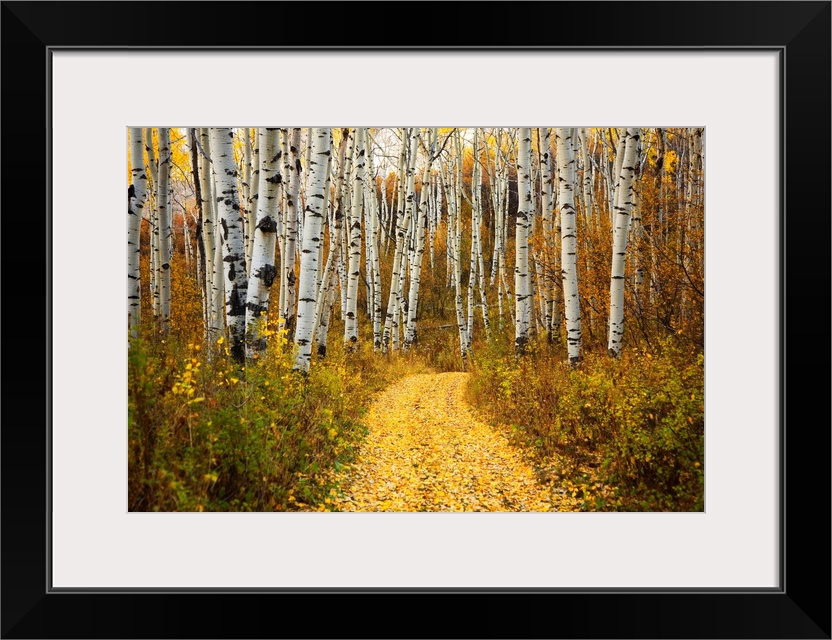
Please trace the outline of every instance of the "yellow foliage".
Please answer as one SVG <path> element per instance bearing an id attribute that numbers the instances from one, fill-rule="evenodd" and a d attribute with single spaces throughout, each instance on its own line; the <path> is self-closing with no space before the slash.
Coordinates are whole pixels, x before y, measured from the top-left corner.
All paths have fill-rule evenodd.
<path id="1" fill-rule="evenodd" d="M 369 433 L 355 463 L 336 480 L 343 487 L 333 503 L 341 511 L 446 511 L 461 512 L 484 511 L 527 511 L 574 510 L 579 502 L 566 498 L 550 483 L 540 482 L 527 453 L 509 443 L 503 434 L 482 422 L 462 397 L 466 373 L 411 375 L 386 391 L 372 407 L 367 418 Z"/>

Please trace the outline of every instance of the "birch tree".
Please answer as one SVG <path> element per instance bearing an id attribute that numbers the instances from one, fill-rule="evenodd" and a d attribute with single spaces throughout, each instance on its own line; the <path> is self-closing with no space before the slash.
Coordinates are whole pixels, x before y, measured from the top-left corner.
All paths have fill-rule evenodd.
<path id="1" fill-rule="evenodd" d="M 253 166 L 253 153 L 251 139 L 252 130 L 257 137 L 258 129 L 242 128 L 243 146 L 241 194 L 246 214 L 246 232 L 245 236 L 246 246 L 246 257 L 247 267 L 251 268 L 251 260 L 255 239 L 255 227 L 257 223 L 257 210 L 252 204 L 252 181 L 258 177 L 252 170 Z"/>
<path id="2" fill-rule="evenodd" d="M 342 193 L 344 186 L 348 140 L 348 129 L 344 127 L 341 131 L 341 139 L 338 151 L 338 174 L 336 178 L 333 205 L 332 223 L 330 227 L 330 243 L 329 252 L 320 285 L 315 312 L 316 329 L 312 332 L 317 344 L 317 352 L 320 357 L 326 357 L 328 330 L 332 305 L 334 304 L 335 286 L 338 275 L 338 264 L 342 250 L 343 202 Z"/>
<path id="3" fill-rule="evenodd" d="M 574 129 L 558 128 L 556 132 L 557 154 L 558 152 L 559 186 L 558 203 L 561 222 L 561 262 L 566 328 L 568 357 L 571 365 L 575 366 L 579 362 L 582 336 L 581 331 L 580 303 L 578 289 L 577 260 L 577 240 L 576 211 L 574 197 L 574 190 L 576 174 L 573 141 Z"/>
<path id="4" fill-rule="evenodd" d="M 279 185 L 281 181 L 281 175 L 276 157 L 278 128 L 258 128 L 258 134 L 261 163 L 258 174 L 263 183 L 263 188 L 256 201 L 256 222 L 253 226 L 254 245 L 251 252 L 252 260 L 247 288 L 246 319 L 246 348 L 248 358 L 265 350 L 266 342 L 262 329 L 262 319 L 269 309 L 270 291 L 277 273 L 275 265 L 275 250 L 279 196 Z"/>
<path id="5" fill-rule="evenodd" d="M 310 154 L 307 178 L 308 182 L 307 204 L 305 209 L 299 284 L 299 295 L 295 343 L 298 348 L 295 367 L 303 371 L 309 371 L 312 347 L 313 329 L 315 322 L 316 298 L 318 287 L 317 279 L 322 246 L 325 194 L 331 149 L 331 129 L 316 128 L 311 131 L 312 141 L 312 150 Z"/>
<path id="6" fill-rule="evenodd" d="M 364 216 L 368 223 L 368 231 L 365 235 L 365 243 L 368 249 L 367 256 L 367 269 L 369 276 L 368 280 L 371 284 L 369 306 L 373 324 L 373 349 L 378 352 L 381 348 L 381 320 L 382 314 L 381 273 L 379 251 L 379 236 L 381 225 L 378 199 L 376 195 L 376 175 L 373 163 L 373 146 L 369 141 L 370 137 L 368 132 L 367 175 L 373 175 L 372 186 L 365 184 L 365 201 L 370 205 L 365 207 L 369 214 Z M 381 185 L 383 190 L 383 179 Z"/>
<path id="7" fill-rule="evenodd" d="M 407 167 L 407 183 L 404 215 L 399 216 L 396 229 L 396 241 L 391 278 L 391 283 L 386 314 L 386 319 L 382 341 L 382 351 L 386 353 L 392 333 L 398 332 L 398 323 L 400 292 L 400 287 L 407 236 L 415 198 L 414 193 L 415 161 L 419 135 L 418 130 L 414 128 L 410 130 L 407 138 L 410 150 L 410 160 Z"/>
<path id="8" fill-rule="evenodd" d="M 228 330 L 231 356 L 237 363 L 243 363 L 245 359 L 245 331 L 247 287 L 243 225 L 243 220 L 237 188 L 237 173 L 233 152 L 233 144 L 234 134 L 232 128 L 211 128 L 211 138 L 212 158 L 217 189 L 216 198 L 219 222 L 222 230 L 222 262 L 225 278 L 225 313 Z"/>
<path id="9" fill-rule="evenodd" d="M 170 263 L 172 258 L 172 213 L 168 201 L 171 153 L 170 146 L 170 136 L 168 128 L 158 128 L 159 159 L 157 199 L 160 251 L 160 261 L 158 266 L 159 280 L 159 313 L 160 331 L 164 336 L 170 332 L 171 273 Z"/>
<path id="10" fill-rule="evenodd" d="M 198 254 L 196 278 L 201 292 L 203 317 L 203 326 L 207 328 L 208 308 L 208 293 L 206 289 L 206 281 L 205 274 L 207 266 L 207 260 L 203 235 L 204 231 L 204 208 L 202 199 L 201 184 L 199 172 L 199 145 L 195 128 L 188 128 L 190 150 L 191 168 L 197 211 L 196 217 L 195 238 Z"/>
<path id="11" fill-rule="evenodd" d="M 286 130 L 288 153 L 286 149 L 282 152 L 283 158 L 283 179 L 285 186 L 286 207 L 284 213 L 284 229 L 285 237 L 283 242 L 281 258 L 282 262 L 281 296 L 282 306 L 282 316 L 285 321 L 285 326 L 291 334 L 294 328 L 294 315 L 296 288 L 295 261 L 296 245 L 298 230 L 298 202 L 301 166 L 299 153 L 300 137 L 301 130 L 297 128 Z"/>
<path id="12" fill-rule="evenodd" d="M 480 305 L 486 338 L 490 340 L 490 324 L 485 285 L 484 264 L 481 237 L 483 212 L 482 201 L 482 183 L 480 159 L 481 155 L 481 149 L 479 143 L 479 130 L 475 128 L 473 134 L 473 157 L 471 185 L 472 195 L 472 250 L 471 273 L 476 275 L 476 280 L 480 295 Z M 472 331 L 468 334 L 469 346 L 472 339 Z M 473 327 L 473 318 L 468 318 L 472 329 Z"/>
<path id="13" fill-rule="evenodd" d="M 213 342 L 224 330 L 224 321 L 223 304 L 224 290 L 221 264 L 222 260 L 221 244 L 222 244 L 217 216 L 217 202 L 215 196 L 216 191 L 211 160 L 210 128 L 201 128 L 199 132 L 200 152 L 198 156 L 200 191 L 202 199 L 203 225 L 203 238 L 206 259 L 205 284 L 207 298 L 206 323 L 208 340 Z"/>
<path id="14" fill-rule="evenodd" d="M 357 343 L 358 337 L 357 301 L 358 293 L 358 282 L 360 274 L 362 218 L 362 207 L 366 175 L 365 136 L 365 128 L 357 128 L 355 134 L 353 172 L 353 188 L 349 221 L 348 272 L 344 339 L 346 343 Z"/>
<path id="15" fill-rule="evenodd" d="M 529 266 L 529 235 L 531 199 L 531 128 L 520 128 L 518 135 L 517 172 L 518 194 L 518 204 L 515 239 L 515 350 L 518 355 L 524 355 L 529 336 L 531 297 Z"/>
<path id="16" fill-rule="evenodd" d="M 458 202 L 452 187 L 453 176 L 443 168 L 440 177 L 440 183 L 446 193 L 445 200 L 448 205 L 448 253 L 451 263 L 449 267 L 452 277 L 452 283 L 454 291 L 454 304 L 459 337 L 460 351 L 463 367 L 465 368 L 468 350 L 467 329 L 462 303 L 461 278 L 460 230 L 458 220 Z"/>
<path id="17" fill-rule="evenodd" d="M 583 170 L 581 183 L 582 189 L 582 201 L 583 215 L 585 220 L 588 224 L 592 222 L 593 218 L 591 194 L 592 188 L 592 180 L 588 158 L 588 139 L 585 129 L 579 127 L 578 132 L 581 152 L 582 164 L 582 170 Z"/>
<path id="18" fill-rule="evenodd" d="M 550 143 L 550 133 L 548 128 L 539 128 L 539 147 L 541 171 L 541 215 L 543 223 L 543 255 L 549 262 L 554 255 L 555 247 L 554 238 L 554 220 L 553 210 L 554 206 L 552 190 L 552 173 Z M 538 279 L 541 283 L 543 303 L 543 323 L 549 343 L 553 341 L 552 319 L 554 302 L 552 280 L 547 274 L 542 273 Z M 539 259 L 536 265 L 540 265 Z"/>
<path id="19" fill-rule="evenodd" d="M 408 347 L 416 342 L 417 338 L 416 321 L 419 291 L 421 279 L 421 268 L 425 242 L 425 229 L 427 222 L 427 216 L 431 162 L 436 142 L 436 128 L 431 130 L 423 175 L 415 232 L 415 252 L 410 271 L 410 288 L 408 298 L 408 315 L 404 345 Z"/>
<path id="20" fill-rule="evenodd" d="M 144 142 L 141 128 L 130 128 L 131 185 L 128 191 L 128 262 L 127 267 L 128 289 L 128 325 L 131 337 L 136 338 L 138 334 L 137 329 L 140 323 L 140 306 L 141 290 L 140 267 L 140 235 L 142 216 L 147 188 L 147 179 L 144 156 Z"/>
<path id="21" fill-rule="evenodd" d="M 158 180 L 158 161 L 153 136 L 154 128 L 144 128 L 143 136 L 147 158 L 148 177 L 150 181 L 146 199 L 148 204 L 147 208 L 150 240 L 149 255 L 149 288 L 155 328 L 158 328 L 158 319 L 160 315 L 160 299 L 159 295 L 160 277 L 158 271 L 158 266 L 161 261 L 161 244 L 159 234 L 158 209 L 157 204 Z"/>
<path id="22" fill-rule="evenodd" d="M 610 306 L 608 340 L 608 351 L 614 357 L 619 357 L 623 346 L 624 322 L 624 298 L 625 260 L 633 199 L 633 178 L 635 173 L 637 150 L 639 139 L 638 129 L 628 128 L 624 136 L 626 140 L 622 142 L 624 148 L 615 197 L 615 209 L 610 290 Z"/>

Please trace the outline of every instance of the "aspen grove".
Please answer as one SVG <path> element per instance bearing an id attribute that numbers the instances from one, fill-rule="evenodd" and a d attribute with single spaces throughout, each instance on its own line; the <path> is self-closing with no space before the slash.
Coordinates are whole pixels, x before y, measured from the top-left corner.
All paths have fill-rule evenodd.
<path id="1" fill-rule="evenodd" d="M 130 509 L 135 511 L 346 510 L 394 511 L 573 510 L 699 511 L 704 508 L 704 134 L 703 128 L 566 127 L 420 128 L 204 128 L 128 128 L 127 310 Z M 483 455 L 444 454 L 438 441 L 453 433 Z M 494 499 L 493 484 L 475 482 L 487 469 L 506 485 Z M 445 415 L 428 419 L 419 411 L 440 402 Z M 467 477 L 464 492 L 450 479 Z"/>

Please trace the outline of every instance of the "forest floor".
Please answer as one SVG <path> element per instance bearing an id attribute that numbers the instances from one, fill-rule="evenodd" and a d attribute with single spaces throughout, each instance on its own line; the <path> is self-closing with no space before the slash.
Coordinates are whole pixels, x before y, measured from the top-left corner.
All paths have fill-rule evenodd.
<path id="1" fill-rule="evenodd" d="M 505 511 L 522 512 L 575 510 L 575 501 L 551 481 L 543 480 L 529 453 L 511 443 L 498 427 L 488 425 L 463 398 L 467 373 L 410 375 L 385 390 L 370 408 L 365 421 L 369 431 L 354 462 L 334 478 L 339 489 L 332 492 L 331 507 L 343 511 L 441 512 Z"/>

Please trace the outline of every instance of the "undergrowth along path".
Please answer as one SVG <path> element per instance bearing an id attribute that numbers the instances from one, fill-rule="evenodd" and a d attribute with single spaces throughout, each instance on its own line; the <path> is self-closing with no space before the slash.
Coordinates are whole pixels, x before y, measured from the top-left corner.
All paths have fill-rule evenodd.
<path id="1" fill-rule="evenodd" d="M 499 511 L 531 512 L 559 510 L 560 494 L 549 484 L 539 484 L 530 456 L 510 442 L 499 430 L 484 423 L 463 397 L 467 373 L 414 374 L 401 380 L 384 391 L 371 407 L 366 417 L 368 434 L 354 463 L 335 477 L 340 491 L 333 491 L 331 506 L 342 511 L 448 512 Z"/>

